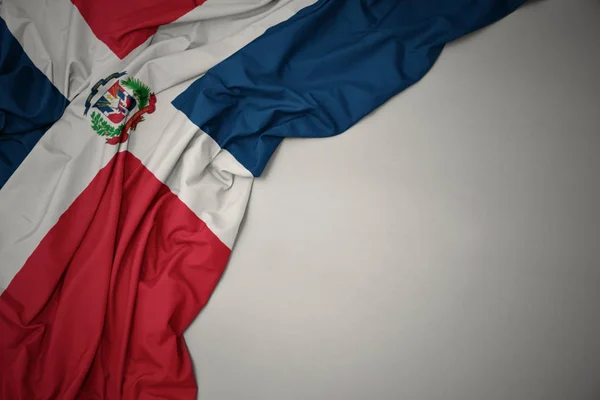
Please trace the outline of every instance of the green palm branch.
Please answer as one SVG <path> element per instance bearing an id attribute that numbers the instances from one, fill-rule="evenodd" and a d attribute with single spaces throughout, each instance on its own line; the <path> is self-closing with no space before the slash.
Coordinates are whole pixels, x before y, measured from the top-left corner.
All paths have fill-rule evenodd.
<path id="1" fill-rule="evenodd" d="M 150 88 L 138 79 L 130 77 L 121 82 L 123 86 L 125 86 L 132 90 L 134 95 L 138 101 L 138 105 L 139 109 L 144 108 L 148 103 L 151 92 Z"/>
<path id="2" fill-rule="evenodd" d="M 104 120 L 100 114 L 96 112 L 92 112 L 91 114 L 92 128 L 98 135 L 102 136 L 111 137 L 118 136 L 121 132 L 124 126 L 124 123 L 116 127 L 112 126 Z"/>

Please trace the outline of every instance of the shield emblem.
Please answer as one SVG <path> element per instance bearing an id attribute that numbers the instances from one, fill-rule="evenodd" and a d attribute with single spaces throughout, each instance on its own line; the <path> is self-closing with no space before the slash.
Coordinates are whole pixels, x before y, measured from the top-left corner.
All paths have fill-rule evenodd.
<path id="1" fill-rule="evenodd" d="M 136 105 L 136 99 L 131 95 L 120 85 L 119 81 L 116 81 L 107 91 L 94 105 L 108 120 L 115 124 L 122 122 L 129 113 Z"/>

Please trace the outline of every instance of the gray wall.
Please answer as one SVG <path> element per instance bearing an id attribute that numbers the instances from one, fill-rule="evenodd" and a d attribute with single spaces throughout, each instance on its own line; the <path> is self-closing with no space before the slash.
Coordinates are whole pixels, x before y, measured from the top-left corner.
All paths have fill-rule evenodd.
<path id="1" fill-rule="evenodd" d="M 531 3 L 499 23 L 447 47 L 432 71 L 417 85 L 398 96 L 343 135 L 327 140 L 287 140 L 277 153 L 263 178 L 257 179 L 246 220 L 227 271 L 208 306 L 187 332 L 203 400 L 372 399 L 422 400 L 600 399 L 600 2 L 596 0 L 544 0 Z"/>

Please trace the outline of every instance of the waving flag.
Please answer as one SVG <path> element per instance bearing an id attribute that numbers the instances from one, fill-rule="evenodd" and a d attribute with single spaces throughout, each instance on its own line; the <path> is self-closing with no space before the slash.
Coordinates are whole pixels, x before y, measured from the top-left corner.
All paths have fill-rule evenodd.
<path id="1" fill-rule="evenodd" d="M 403 89 L 419 80 L 430 69 L 446 43 L 506 16 L 520 5 L 521 0 L 206 0 L 85 0 L 39 2 L 35 0 L 6 0 L 0 6 L 0 244 L 0 398 L 11 399 L 194 399 L 198 390 L 182 333 L 208 300 L 225 267 L 247 204 L 254 177 L 259 176 L 279 143 L 286 137 L 326 137 L 341 133 Z"/>

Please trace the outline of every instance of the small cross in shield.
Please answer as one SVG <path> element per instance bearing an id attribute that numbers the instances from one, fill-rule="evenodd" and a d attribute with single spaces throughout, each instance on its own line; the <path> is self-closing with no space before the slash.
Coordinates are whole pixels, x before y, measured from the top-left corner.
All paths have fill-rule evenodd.
<path id="1" fill-rule="evenodd" d="M 115 124 L 122 122 L 129 113 L 136 105 L 136 101 L 135 97 L 131 95 L 120 85 L 119 81 L 116 81 L 108 90 L 95 104 L 94 107 L 98 109 L 105 117 Z"/>

